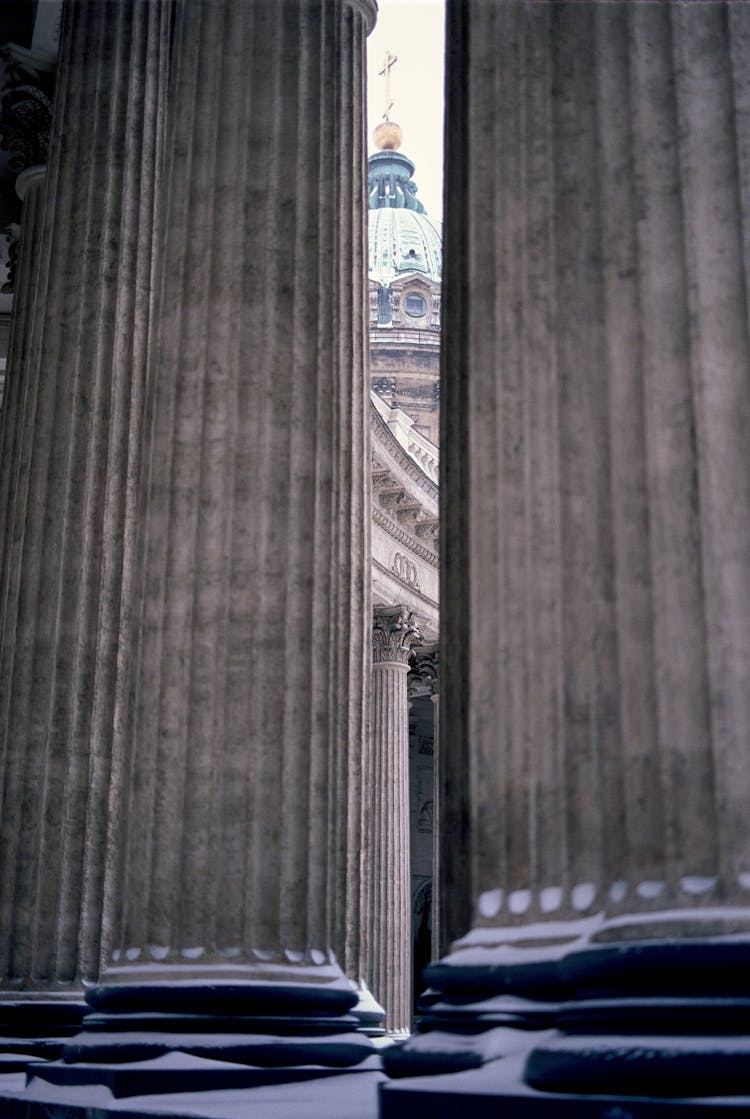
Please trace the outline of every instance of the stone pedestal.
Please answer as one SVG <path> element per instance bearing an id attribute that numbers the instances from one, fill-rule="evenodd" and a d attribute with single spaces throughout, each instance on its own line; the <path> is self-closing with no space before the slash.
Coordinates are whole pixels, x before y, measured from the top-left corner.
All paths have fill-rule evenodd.
<path id="1" fill-rule="evenodd" d="M 412 645 L 421 638 L 412 613 L 405 606 L 376 606 L 374 611 L 373 640 L 372 754 L 365 794 L 370 803 L 371 827 L 367 854 L 371 869 L 370 911 L 368 916 L 370 964 L 369 985 L 386 1012 L 386 1028 L 391 1035 L 408 1033 L 411 1022 L 411 904 L 409 806 L 409 742 L 407 686 L 408 663 Z"/>
<path id="2" fill-rule="evenodd" d="M 750 474 L 746 225 L 750 200 L 750 163 L 747 144 L 750 10 L 742 4 L 484 4 L 454 4 L 450 16 L 446 276 L 445 443 L 442 454 L 446 568 L 441 623 L 445 648 L 466 651 L 466 706 L 447 704 L 444 731 L 468 775 L 470 860 L 465 867 L 476 902 L 474 927 L 430 973 L 435 992 L 425 1026 L 483 1030 L 472 1040 L 442 1041 L 456 1068 L 487 1064 L 488 1072 L 454 1084 L 466 1119 L 503 1105 L 512 1114 L 565 1115 L 563 1098 L 592 1113 L 669 1114 L 673 1097 L 721 1096 L 747 1108 L 750 989 L 746 964 L 750 948 L 750 776 L 745 757 L 750 730 Z M 393 1073 L 448 1067 L 438 1032 L 393 1055 Z M 384 1115 L 434 1113 L 435 1100 L 414 1106 L 418 1092 L 385 1092 Z M 648 1113 L 626 1096 L 660 1098 Z"/>

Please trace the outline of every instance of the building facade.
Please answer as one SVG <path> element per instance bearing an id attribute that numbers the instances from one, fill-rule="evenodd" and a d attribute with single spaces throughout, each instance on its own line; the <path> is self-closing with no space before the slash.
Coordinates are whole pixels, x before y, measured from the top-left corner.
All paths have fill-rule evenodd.
<path id="1" fill-rule="evenodd" d="M 397 979 L 390 955 L 385 992 L 400 986 L 400 1016 L 390 1026 L 405 1032 L 411 1025 L 415 995 L 421 990 L 421 973 L 432 953 L 434 877 L 437 838 L 434 823 L 434 774 L 436 749 L 437 645 L 439 634 L 438 530 L 440 305 L 442 250 L 439 226 L 428 217 L 418 199 L 413 164 L 400 150 L 401 130 L 396 123 L 387 119 L 374 132 L 379 150 L 368 158 L 369 306 L 371 407 L 373 600 L 376 620 L 373 675 L 373 737 L 387 753 L 394 715 L 378 703 L 388 670 L 405 676 L 406 688 L 398 693 L 400 731 L 397 739 L 406 757 L 391 769 L 388 783 L 406 782 L 400 810 L 409 816 L 396 852 L 383 865 L 398 867 L 403 880 L 400 921 L 383 929 L 386 941 L 398 937 L 402 950 Z M 383 608 L 398 607 L 400 617 L 413 617 L 413 631 L 399 669 L 385 669 L 383 662 L 392 664 L 393 649 L 382 645 Z M 425 675 L 426 651 L 431 653 L 432 675 Z M 390 997 L 383 999 L 387 1016 Z"/>
<path id="2" fill-rule="evenodd" d="M 356 1014 L 360 978 L 403 975 L 402 937 L 382 933 L 409 922 L 410 889 L 395 858 L 407 845 L 404 719 L 410 664 L 429 689 L 429 646 L 407 601 L 372 603 L 365 152 L 362 99 L 365 38 L 377 12 L 367 0 L 71 2 L 63 4 L 48 155 L 25 185 L 0 443 L 0 1011 L 2 1018 L 0 1101 L 9 1119 L 92 1115 L 422 1119 L 436 1114 L 641 1117 L 748 1112 L 750 928 L 750 538 L 749 5 L 449 0 L 441 373 L 440 740 L 433 812 L 440 836 L 438 923 L 453 949 L 430 967 L 418 1034 L 381 1055 Z M 430 293 L 416 242 L 398 302 L 420 312 Z"/>

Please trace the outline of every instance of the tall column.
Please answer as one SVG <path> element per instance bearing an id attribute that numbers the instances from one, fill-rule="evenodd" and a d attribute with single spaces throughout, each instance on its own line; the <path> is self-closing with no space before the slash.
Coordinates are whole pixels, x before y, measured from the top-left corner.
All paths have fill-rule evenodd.
<path id="1" fill-rule="evenodd" d="M 198 0 L 175 8 L 165 156 L 168 173 L 149 392 L 139 569 L 143 607 L 130 655 L 135 663 L 132 705 L 116 729 L 111 784 L 101 981 L 88 995 L 107 1036 L 93 1028 L 66 1051 L 74 1072 L 50 1068 L 39 1075 L 115 1083 L 120 1091 L 172 1091 L 186 1051 L 196 1059 L 182 1087 L 268 1083 L 270 1077 L 304 1079 L 361 1062 L 373 1049 L 347 1012 L 357 999 L 331 949 L 348 949 L 342 885 L 360 877 L 360 761 L 364 745 L 369 591 L 366 386 L 363 67 L 365 38 L 376 9 L 368 0 L 257 2 Z M 160 1057 L 174 1048 L 181 1054 L 140 1070 L 122 1068 L 128 1058 Z M 153 1012 L 177 1015 L 179 1035 L 155 1024 Z M 223 1068 L 199 1060 L 207 1056 L 225 1058 Z"/>
<path id="2" fill-rule="evenodd" d="M 117 7 L 90 2 L 68 4 L 64 13 L 46 192 L 32 168 L 25 202 L 0 455 L 0 680 L 0 991 L 6 1000 L 80 997 L 82 986 L 98 977 L 112 735 L 129 659 L 129 584 L 132 579 L 132 505 L 137 474 L 150 309 L 154 206 L 159 184 L 161 108 L 169 40 L 169 5 L 142 1 Z"/>
<path id="3" fill-rule="evenodd" d="M 431 931 L 431 957 L 436 960 L 442 953 L 441 920 L 442 891 L 440 886 L 442 834 L 441 823 L 441 809 L 443 798 L 441 787 L 441 766 L 439 736 L 440 681 L 439 670 L 439 647 L 436 643 L 415 645 L 411 663 L 411 677 L 413 681 L 409 695 L 429 697 L 432 709 L 432 753 L 433 759 L 431 796 L 432 804 L 432 880 Z"/>
<path id="4" fill-rule="evenodd" d="M 411 901 L 409 811 L 409 740 L 407 686 L 411 646 L 421 638 L 412 613 L 404 606 L 375 606 L 373 627 L 372 754 L 364 794 L 371 802 L 371 828 L 367 852 L 371 876 L 370 911 L 367 922 L 370 932 L 370 970 L 367 978 L 375 997 L 385 1007 L 387 1031 L 392 1034 L 408 1033 L 411 1022 Z"/>
<path id="5" fill-rule="evenodd" d="M 442 517 L 451 567 L 443 576 L 445 649 L 466 649 L 467 705 L 446 705 L 445 731 L 467 766 L 474 927 L 430 977 L 446 993 L 536 995 L 552 1005 L 547 1015 L 496 1003 L 484 1023 L 558 1026 L 550 1036 L 481 1034 L 472 1048 L 475 1062 L 516 1049 L 524 1058 L 498 1063 L 480 1091 L 537 1106 L 534 1114 L 560 1114 L 561 1101 L 576 1096 L 576 1115 L 601 1114 L 601 1097 L 746 1095 L 750 1038 L 729 997 L 750 996 L 750 772 L 745 759 L 750 732 L 750 412 L 748 287 L 750 10 L 743 4 L 476 3 L 451 8 L 446 259 L 446 414 Z M 448 607 L 455 590 L 467 609 Z"/>

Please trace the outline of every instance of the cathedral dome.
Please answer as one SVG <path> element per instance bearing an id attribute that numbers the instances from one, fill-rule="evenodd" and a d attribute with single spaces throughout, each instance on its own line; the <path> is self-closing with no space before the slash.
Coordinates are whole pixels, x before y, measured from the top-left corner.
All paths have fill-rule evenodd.
<path id="1" fill-rule="evenodd" d="M 441 279 L 442 255 L 440 227 L 426 215 L 423 204 L 417 199 L 417 187 L 413 179 L 414 165 L 404 154 L 395 150 L 385 149 L 368 158 L 369 244 L 369 266 L 370 278 L 385 286 L 404 273 L 417 272 L 438 283 Z"/>
<path id="2" fill-rule="evenodd" d="M 440 229 L 427 215 L 410 209 L 378 208 L 369 211 L 369 277 L 384 285 L 407 272 L 417 272 L 436 282 L 441 280 L 442 256 Z"/>

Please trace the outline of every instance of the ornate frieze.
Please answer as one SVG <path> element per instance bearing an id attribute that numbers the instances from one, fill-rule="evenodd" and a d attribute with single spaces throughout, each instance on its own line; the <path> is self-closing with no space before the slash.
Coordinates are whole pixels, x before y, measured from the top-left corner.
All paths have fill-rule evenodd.
<path id="1" fill-rule="evenodd" d="M 432 567 L 437 568 L 439 564 L 438 557 L 434 550 L 414 539 L 411 535 L 398 525 L 380 509 L 373 505 L 372 510 L 372 522 L 379 526 L 395 540 L 406 546 L 428 564 Z M 426 527 L 434 522 L 423 522 L 416 526 L 417 531 L 424 526 Z M 432 535 L 426 532 L 417 535 Z"/>
<path id="2" fill-rule="evenodd" d="M 403 605 L 386 606 L 378 604 L 373 611 L 373 659 L 374 663 L 395 662 L 408 665 L 412 646 L 421 639 L 421 633 L 416 623 L 414 612 Z"/>
<path id="3" fill-rule="evenodd" d="M 402 553 L 396 552 L 394 555 L 391 567 L 392 572 L 402 581 L 419 590 L 419 582 L 417 566 L 415 563 Z"/>

